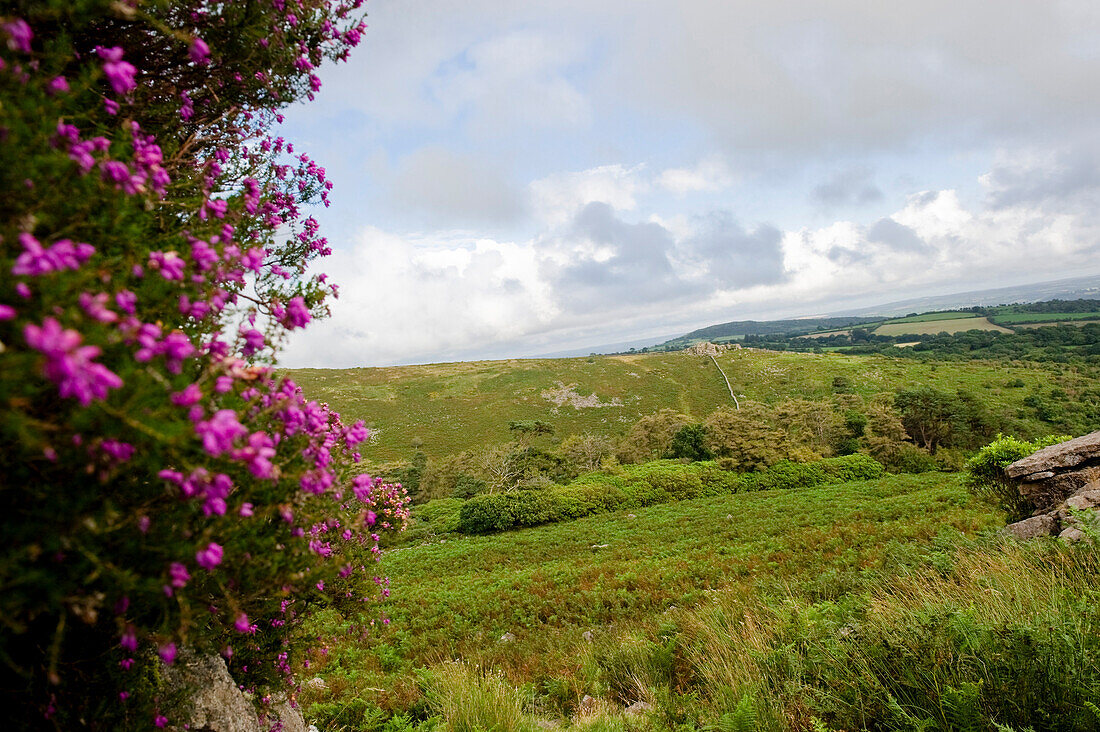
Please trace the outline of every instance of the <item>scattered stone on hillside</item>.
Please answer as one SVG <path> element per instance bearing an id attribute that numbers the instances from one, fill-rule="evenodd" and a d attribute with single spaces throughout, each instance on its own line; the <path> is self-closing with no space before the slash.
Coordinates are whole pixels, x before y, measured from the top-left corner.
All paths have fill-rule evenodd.
<path id="1" fill-rule="evenodd" d="M 591 546 L 592 549 L 598 549 L 609 548 L 611 544 L 596 544 Z"/>
<path id="2" fill-rule="evenodd" d="M 516 636 L 510 632 L 506 632 L 500 637 L 499 642 L 506 643 L 514 642 L 516 640 Z"/>
<path id="3" fill-rule="evenodd" d="M 619 407 L 623 406 L 621 399 L 617 397 L 613 397 L 610 402 L 602 402 L 595 392 L 587 396 L 583 396 L 576 391 L 577 384 L 566 385 L 560 381 L 555 381 L 555 388 L 544 390 L 540 393 L 541 397 L 555 405 L 555 407 L 561 407 L 567 404 L 578 410 L 588 408 L 596 408 Z"/>
<path id="4" fill-rule="evenodd" d="M 634 519 L 638 517 L 635 514 L 629 513 L 627 515 L 626 513 L 626 518 L 630 519 Z"/>
<path id="5" fill-rule="evenodd" d="M 186 726 L 176 727 L 207 732 L 265 732 L 277 724 L 285 732 L 306 732 L 306 726 L 300 711 L 283 698 L 274 702 L 265 722 L 261 721 L 254 707 L 241 691 L 229 674 L 224 660 L 218 655 L 201 655 L 185 649 L 173 665 L 164 667 L 163 676 L 165 682 L 171 686 L 183 686 L 194 690 L 184 708 L 173 710 L 172 716 L 185 721 Z"/>
<path id="6" fill-rule="evenodd" d="M 691 355 L 708 356 L 716 356 L 729 350 L 741 350 L 741 345 L 737 343 L 731 344 L 717 344 L 708 341 L 694 344 L 685 349 L 685 352 Z"/>
<path id="7" fill-rule="evenodd" d="M 598 703 L 596 699 L 589 695 L 585 695 L 579 704 L 577 710 L 577 716 L 593 715 L 597 711 Z"/>
<path id="8" fill-rule="evenodd" d="M 587 630 L 582 633 L 583 640 L 589 643 L 592 643 L 594 639 L 594 636 L 592 632 Z"/>
<path id="9" fill-rule="evenodd" d="M 1018 491 L 1035 509 L 1032 517 L 1005 527 L 1008 532 L 1020 539 L 1055 535 L 1070 541 L 1084 539 L 1085 533 L 1078 528 L 1079 519 L 1074 515 L 1074 511 L 1089 511 L 1100 514 L 1100 431 L 1089 434 L 1045 448 L 1006 467 L 1005 474 L 1017 483 Z"/>
<path id="10" fill-rule="evenodd" d="M 327 690 L 327 683 L 321 677 L 314 677 L 308 681 L 306 685 L 312 690 L 319 691 Z"/>
<path id="11" fill-rule="evenodd" d="M 1018 539 L 1028 539 L 1040 536 L 1048 536 L 1052 534 L 1056 526 L 1055 520 L 1051 517 L 1046 515 L 1040 515 L 1010 524 L 1006 527 L 1006 531 Z"/>
<path id="12" fill-rule="evenodd" d="M 624 709 L 625 714 L 633 716 L 645 714 L 653 710 L 652 705 L 640 699 Z"/>

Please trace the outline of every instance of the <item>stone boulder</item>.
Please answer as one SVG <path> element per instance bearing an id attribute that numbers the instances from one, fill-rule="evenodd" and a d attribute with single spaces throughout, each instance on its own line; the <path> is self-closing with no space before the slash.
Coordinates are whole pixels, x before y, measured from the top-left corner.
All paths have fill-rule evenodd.
<path id="1" fill-rule="evenodd" d="M 1016 483 L 1020 494 L 1025 497 L 1034 509 L 1033 517 L 1009 525 L 1006 530 L 1018 538 L 1024 539 L 1047 535 L 1056 535 L 1071 541 L 1079 540 L 1085 536 L 1073 511 L 1100 511 L 1100 431 L 1045 448 L 1006 467 L 1005 475 Z"/>
<path id="2" fill-rule="evenodd" d="M 685 349 L 685 352 L 691 355 L 706 356 L 716 356 L 729 350 L 741 350 L 741 344 L 717 344 L 710 342 L 699 342 Z"/>
<path id="3" fill-rule="evenodd" d="M 173 665 L 164 668 L 163 679 L 169 686 L 189 688 L 193 693 L 179 709 L 172 710 L 171 721 L 179 720 L 186 723 L 186 729 L 202 732 L 266 732 L 274 728 L 286 732 L 307 732 L 302 713 L 284 698 L 275 700 L 265 721 L 261 721 L 254 706 L 238 687 L 230 675 L 223 659 L 217 655 L 201 655 L 185 649 Z M 182 723 L 173 729 L 185 729 Z"/>

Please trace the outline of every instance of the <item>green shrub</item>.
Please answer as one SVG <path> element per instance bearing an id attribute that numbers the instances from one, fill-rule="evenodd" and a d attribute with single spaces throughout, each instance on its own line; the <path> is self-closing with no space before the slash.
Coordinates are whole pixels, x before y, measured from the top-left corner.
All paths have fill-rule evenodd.
<path id="1" fill-rule="evenodd" d="M 428 524 L 433 533 L 440 534 L 458 531 L 460 511 L 465 501 L 455 498 L 433 500 L 416 508 L 413 515 L 418 521 Z"/>
<path id="2" fill-rule="evenodd" d="M 796 463 L 788 461 L 781 461 L 766 470 L 756 474 L 755 486 L 756 490 L 787 489 L 806 487 L 822 484 L 828 481 L 828 476 L 819 463 Z"/>
<path id="3" fill-rule="evenodd" d="M 823 459 L 820 463 L 821 468 L 831 480 L 828 482 L 845 482 L 861 480 L 873 480 L 884 476 L 886 472 L 883 465 L 866 454 L 855 453 L 848 455 Z"/>
<path id="4" fill-rule="evenodd" d="M 514 519 L 509 509 L 509 502 L 506 494 L 485 494 L 471 498 L 464 503 L 459 513 L 459 530 L 464 533 L 471 534 L 489 533 L 510 528 L 514 523 Z"/>
<path id="5" fill-rule="evenodd" d="M 1020 493 L 1016 485 L 1005 476 L 1004 470 L 1008 465 L 1031 454 L 1044 447 L 1070 439 L 1066 436 L 1048 436 L 1029 442 L 999 433 L 992 442 L 981 449 L 964 466 L 967 476 L 967 486 L 976 495 L 997 505 L 1008 514 L 1010 522 L 1022 519 L 1029 515 L 1033 507 Z"/>

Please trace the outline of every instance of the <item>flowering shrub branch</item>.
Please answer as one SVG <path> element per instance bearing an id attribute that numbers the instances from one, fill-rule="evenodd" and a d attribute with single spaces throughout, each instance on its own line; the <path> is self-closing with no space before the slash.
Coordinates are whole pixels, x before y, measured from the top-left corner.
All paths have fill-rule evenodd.
<path id="1" fill-rule="evenodd" d="M 0 451 L 0 516 L 6 541 L 0 551 L 0 665 L 6 704 L 30 726 L 117 728 L 168 724 L 164 692 L 155 682 L 157 664 L 172 664 L 181 646 L 222 653 L 241 684 L 260 690 L 291 683 L 292 632 L 311 603 L 355 600 L 349 577 L 374 571 L 380 532 L 402 528 L 407 515 L 405 492 L 358 473 L 359 446 L 370 437 L 362 422 L 347 426 L 325 405 L 310 401 L 273 367 L 285 335 L 327 313 L 325 300 L 337 290 L 309 266 L 330 251 L 306 207 L 329 202 L 326 170 L 276 134 L 280 106 L 317 93 L 319 64 L 345 59 L 364 31 L 359 0 L 263 0 L 252 2 L 137 0 L 9 3 L 12 15 L 0 16 Z"/>

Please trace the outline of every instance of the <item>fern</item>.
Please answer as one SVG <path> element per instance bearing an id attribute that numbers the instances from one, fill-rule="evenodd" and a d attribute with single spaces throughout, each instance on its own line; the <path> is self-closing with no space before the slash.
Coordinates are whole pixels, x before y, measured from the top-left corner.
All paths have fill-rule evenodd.
<path id="1" fill-rule="evenodd" d="M 755 732 L 758 727 L 758 719 L 754 701 L 751 695 L 746 693 L 741 699 L 733 711 L 725 714 L 719 719 L 716 729 L 720 732 Z"/>
<path id="2" fill-rule="evenodd" d="M 951 728 L 960 732 L 980 732 L 984 727 L 979 706 L 983 681 L 977 683 L 965 682 L 958 688 L 948 686 L 944 689 L 941 700 L 947 722 Z"/>

